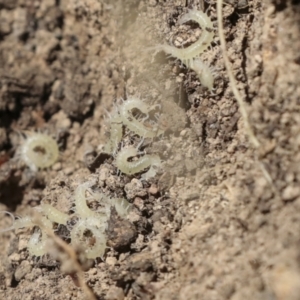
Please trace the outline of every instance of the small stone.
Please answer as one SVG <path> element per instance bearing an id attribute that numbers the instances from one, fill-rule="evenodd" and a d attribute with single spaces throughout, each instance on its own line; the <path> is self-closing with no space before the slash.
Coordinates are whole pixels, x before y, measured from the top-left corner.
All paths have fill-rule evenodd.
<path id="1" fill-rule="evenodd" d="M 21 251 L 26 249 L 28 244 L 28 240 L 24 238 L 20 238 L 19 241 L 18 247 L 18 251 Z"/>
<path id="2" fill-rule="evenodd" d="M 161 209 L 154 211 L 154 212 L 151 218 L 154 224 L 156 221 L 160 221 L 163 216 L 164 216 L 165 212 L 163 209 Z"/>
<path id="3" fill-rule="evenodd" d="M 290 268 L 285 265 L 277 265 L 272 272 L 270 278 L 271 279 L 270 283 L 271 287 L 274 292 L 274 298 L 280 300 L 298 300 L 300 293 L 300 284 L 299 286 L 300 275 L 297 269 Z"/>
<path id="4" fill-rule="evenodd" d="M 134 205 L 140 209 L 138 210 L 142 210 L 144 207 L 144 202 L 140 197 L 136 197 L 134 200 Z"/>
<path id="5" fill-rule="evenodd" d="M 175 79 L 177 83 L 179 83 L 183 82 L 183 78 L 180 73 L 179 76 L 176 76 L 176 79 Z"/>
<path id="6" fill-rule="evenodd" d="M 183 41 L 184 40 L 180 37 L 177 37 L 175 41 L 174 40 L 174 44 L 176 47 L 180 47 L 182 45 Z"/>
<path id="7" fill-rule="evenodd" d="M 81 135 L 77 134 L 76 134 L 73 139 L 73 142 L 75 145 L 78 144 L 81 140 L 82 139 Z"/>
<path id="8" fill-rule="evenodd" d="M 131 223 L 135 223 L 139 222 L 139 221 L 141 218 L 141 216 L 136 213 L 137 212 L 132 211 L 128 214 L 127 218 Z"/>
<path id="9" fill-rule="evenodd" d="M 125 249 L 136 239 L 137 233 L 135 226 L 128 221 L 129 220 L 122 219 L 119 217 L 115 209 L 112 209 L 110 218 L 108 222 L 108 226 L 106 230 L 106 232 L 108 239 L 107 246 L 112 247 L 116 250 Z"/>
<path id="10" fill-rule="evenodd" d="M 153 228 L 153 229 L 155 233 L 159 233 L 164 231 L 164 227 L 162 223 L 160 221 L 156 221 L 155 223 L 154 221 Z"/>
<path id="11" fill-rule="evenodd" d="M 70 129 L 72 125 L 72 122 L 65 113 L 65 112 L 61 110 L 53 117 L 57 120 L 57 124 L 56 126 L 61 129 Z M 55 91 L 53 92 L 57 94 L 57 93 L 58 89 L 60 92 L 61 88 L 61 83 L 60 81 L 56 81 L 58 82 L 54 84 L 58 85 L 57 86 Z M 58 95 L 57 96 L 57 98 L 60 98 L 62 96 Z"/>
<path id="12" fill-rule="evenodd" d="M 60 171 L 62 169 L 62 165 L 61 162 L 58 162 L 56 163 L 52 166 L 52 169 L 55 171 Z"/>
<path id="13" fill-rule="evenodd" d="M 136 196 L 141 197 L 143 197 L 147 195 L 147 191 L 145 190 L 141 181 L 135 178 L 131 180 L 131 182 L 125 185 L 125 191 L 128 199 L 132 199 L 136 197 Z"/>
<path id="14" fill-rule="evenodd" d="M 149 193 L 153 195 L 156 195 L 158 193 L 158 189 L 157 185 L 153 184 L 152 184 L 148 190 Z"/>
<path id="15" fill-rule="evenodd" d="M 99 172 L 99 181 L 105 181 L 110 175 L 110 170 L 108 168 L 104 167 L 105 168 L 101 168 Z"/>
<path id="16" fill-rule="evenodd" d="M 68 167 L 64 169 L 64 173 L 67 175 L 69 175 L 73 174 L 75 169 L 73 168 L 75 167 Z"/>
<path id="17" fill-rule="evenodd" d="M 107 257 L 106 259 L 106 263 L 111 266 L 115 266 L 116 262 L 117 264 L 117 259 L 114 257 Z"/>
<path id="18" fill-rule="evenodd" d="M 183 193 L 182 198 L 181 196 L 182 200 L 183 200 L 187 202 L 190 201 L 194 200 L 199 199 L 199 193 L 187 191 L 186 193 Z"/>
<path id="19" fill-rule="evenodd" d="M 20 281 L 21 279 L 25 277 L 25 275 L 30 273 L 32 269 L 32 267 L 28 261 L 21 261 L 23 262 L 19 265 L 14 274 L 16 281 Z"/>
<path id="20" fill-rule="evenodd" d="M 289 201 L 293 200 L 299 196 L 300 194 L 300 187 L 296 186 L 292 186 L 290 185 L 284 189 L 282 193 L 282 197 L 284 201 Z"/>
<path id="21" fill-rule="evenodd" d="M 188 172 L 190 172 L 194 171 L 197 167 L 197 165 L 193 159 L 186 159 L 185 162 L 185 166 Z"/>
<path id="22" fill-rule="evenodd" d="M 118 287 L 112 286 L 108 291 L 106 295 L 106 300 L 123 300 L 124 298 L 124 293 L 122 289 Z"/>
<path id="23" fill-rule="evenodd" d="M 117 185 L 117 180 L 115 176 L 111 175 L 109 175 L 106 179 L 105 181 L 108 187 L 113 188 L 115 188 Z"/>
<path id="24" fill-rule="evenodd" d="M 187 130 L 185 129 L 180 132 L 180 136 L 182 137 L 186 136 L 187 132 Z"/>
<path id="25" fill-rule="evenodd" d="M 71 127 L 72 123 L 70 119 L 66 117 L 66 118 L 61 121 L 60 123 L 60 127 L 65 129 L 69 129 Z"/>
<path id="26" fill-rule="evenodd" d="M 228 284 L 221 285 L 221 286 L 218 291 L 219 291 L 220 295 L 222 295 L 224 299 L 228 299 L 233 295 L 235 291 L 235 287 L 233 283 L 226 283 Z"/>
<path id="27" fill-rule="evenodd" d="M 164 191 L 168 190 L 169 189 L 174 185 L 175 181 L 175 176 L 172 175 L 171 172 L 164 172 L 159 179 L 158 184 L 159 190 Z"/>
<path id="28" fill-rule="evenodd" d="M 16 253 L 13 253 L 13 254 L 9 256 L 9 259 L 12 261 L 16 261 L 16 262 L 20 261 L 21 257 L 20 258 L 20 254 Z"/>
<path id="29" fill-rule="evenodd" d="M 90 269 L 88 272 L 90 275 L 96 275 L 97 273 L 97 269 L 95 268 Z"/>

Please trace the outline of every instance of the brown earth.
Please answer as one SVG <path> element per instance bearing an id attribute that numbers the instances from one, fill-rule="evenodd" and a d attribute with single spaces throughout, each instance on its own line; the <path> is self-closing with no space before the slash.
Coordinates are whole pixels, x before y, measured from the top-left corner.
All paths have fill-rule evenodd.
<path id="1" fill-rule="evenodd" d="M 224 28 L 229 56 L 238 87 L 247 106 L 250 122 L 261 145 L 255 150 L 250 142 L 225 70 L 217 32 L 212 47 L 201 56 L 216 71 L 214 95 L 202 87 L 195 73 L 161 52 L 154 55 L 149 47 L 164 43 L 182 46 L 195 42 L 202 32 L 193 22 L 178 26 L 177 21 L 189 8 L 204 9 L 216 24 L 216 1 L 187 0 L 139 0 L 110 1 L 88 0 L 0 0 L 0 210 L 23 216 L 28 214 L 45 198 L 68 213 L 73 191 L 80 182 L 95 180 L 100 189 L 111 195 L 125 196 L 135 207 L 128 220 L 121 220 L 113 213 L 107 231 L 110 246 L 104 258 L 93 261 L 85 274 L 85 280 L 99 299 L 113 300 L 130 299 L 198 299 L 211 300 L 237 299 L 300 300 L 300 71 L 300 4 L 294 0 L 240 1 L 228 0 L 223 7 Z M 136 176 L 119 175 L 111 158 L 99 155 L 107 137 L 106 110 L 110 111 L 114 102 L 130 95 L 137 95 L 149 102 L 161 105 L 166 132 L 162 138 L 144 142 L 147 149 L 160 154 L 165 164 L 157 176 L 147 182 Z M 26 246 L 31 232 L 25 229 L 0 233 L 0 299 L 50 299 L 85 299 L 85 295 L 77 285 L 76 279 L 60 270 L 60 263 L 50 256 L 38 258 L 29 256 Z M 60 160 L 49 169 L 32 172 L 14 155 L 21 143 L 20 132 L 37 130 L 47 132 L 56 138 L 60 145 Z M 11 219 L 1 213 L 0 228 L 10 227 Z"/>

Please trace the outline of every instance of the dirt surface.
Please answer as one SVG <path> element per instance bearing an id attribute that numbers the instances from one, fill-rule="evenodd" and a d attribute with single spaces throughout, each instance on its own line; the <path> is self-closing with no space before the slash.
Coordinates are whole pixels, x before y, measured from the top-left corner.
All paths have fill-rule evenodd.
<path id="1" fill-rule="evenodd" d="M 216 25 L 216 1 L 154 0 L 101 1 L 97 0 L 0 0 L 0 210 L 22 216 L 31 215 L 33 207 L 38 207 L 43 198 L 66 212 L 70 212 L 73 193 L 80 182 L 93 181 L 98 189 L 112 196 L 125 197 L 134 207 L 127 219 L 120 219 L 113 210 L 107 231 L 108 248 L 103 259 L 98 258 L 86 266 L 85 280 L 98 299 L 114 300 L 131 299 L 174 299 L 236 300 L 241 299 L 300 300 L 300 129 L 300 6 L 297 1 L 267 0 L 229 1 L 223 6 L 224 28 L 229 56 L 238 87 L 246 104 L 251 125 L 260 144 L 258 149 L 253 149 L 232 92 L 222 58 L 217 29 L 212 47 L 200 57 L 216 71 L 213 95 L 203 87 L 195 73 L 162 52 L 154 53 L 152 46 L 165 43 L 183 47 L 196 41 L 202 30 L 193 22 L 178 26 L 177 21 L 190 8 L 205 10 Z M 50 299 L 87 299 L 74 275 L 60 269 L 60 263 L 51 256 L 33 257 L 28 254 L 27 243 L 32 231 L 25 229 L 0 233 L 0 299 Z M 147 151 L 159 154 L 164 163 L 155 178 L 145 181 L 140 174 L 133 176 L 120 175 L 111 157 L 102 153 L 108 131 L 106 111 L 111 111 L 114 103 L 135 94 L 149 103 L 158 104 L 164 117 L 160 121 L 166 132 L 162 137 L 143 142 Z M 52 167 L 33 173 L 16 154 L 22 143 L 21 134 L 27 131 L 47 132 L 60 144 L 60 158 Z M 12 222 L 8 215 L 1 213 L 0 228 L 8 228 Z"/>

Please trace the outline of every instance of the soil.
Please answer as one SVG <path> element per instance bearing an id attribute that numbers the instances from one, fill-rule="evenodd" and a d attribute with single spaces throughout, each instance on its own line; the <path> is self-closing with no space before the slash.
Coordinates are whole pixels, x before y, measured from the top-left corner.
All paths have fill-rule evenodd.
<path id="1" fill-rule="evenodd" d="M 203 87 L 195 73 L 162 52 L 154 53 L 153 46 L 164 43 L 184 47 L 196 41 L 201 34 L 199 26 L 192 22 L 178 26 L 177 20 L 190 9 L 205 10 L 216 25 L 216 1 L 187 0 L 115 0 L 0 0 L 0 210 L 23 216 L 32 214 L 33 207 L 38 207 L 43 198 L 68 213 L 75 188 L 82 182 L 93 180 L 98 188 L 111 196 L 126 197 L 135 207 L 127 219 L 120 219 L 113 210 L 107 229 L 108 248 L 104 257 L 90 262 L 85 267 L 85 281 L 98 299 L 114 300 L 131 299 L 194 299 L 217 300 L 260 299 L 300 300 L 300 117 L 300 3 L 294 0 L 229 0 L 223 5 L 224 29 L 230 63 L 249 116 L 250 123 L 260 144 L 258 148 L 253 147 L 230 86 L 216 29 L 214 43 L 201 57 L 215 71 L 215 81 L 213 94 Z M 86 295 L 78 285 L 76 275 L 68 273 L 53 256 L 31 257 L 26 246 L 32 230 L 4 231 L 0 236 L 0 299 L 50 299 L 86 299 Z M 101 151 L 107 139 L 109 112 L 115 103 L 132 95 L 137 96 L 152 104 L 159 104 L 165 133 L 162 137 L 143 141 L 144 150 L 159 154 L 164 163 L 155 178 L 145 181 L 140 174 L 129 176 L 119 173 L 111 156 Z M 17 153 L 22 144 L 22 135 L 29 131 L 48 132 L 60 145 L 60 158 L 51 168 L 34 172 L 24 165 Z M 0 226 L 3 230 L 11 225 L 11 218 L 2 212 Z"/>

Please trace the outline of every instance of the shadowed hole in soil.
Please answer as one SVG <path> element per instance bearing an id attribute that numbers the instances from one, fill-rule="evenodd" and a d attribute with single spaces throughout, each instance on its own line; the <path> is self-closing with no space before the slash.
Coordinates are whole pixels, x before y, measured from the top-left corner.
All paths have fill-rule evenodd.
<path id="1" fill-rule="evenodd" d="M 0 185 L 0 195 L 1 203 L 5 204 L 8 208 L 11 211 L 15 211 L 16 207 L 22 202 L 24 192 L 24 188 L 19 185 L 20 179 L 21 181 L 20 177 L 11 177 L 5 182 Z"/>

